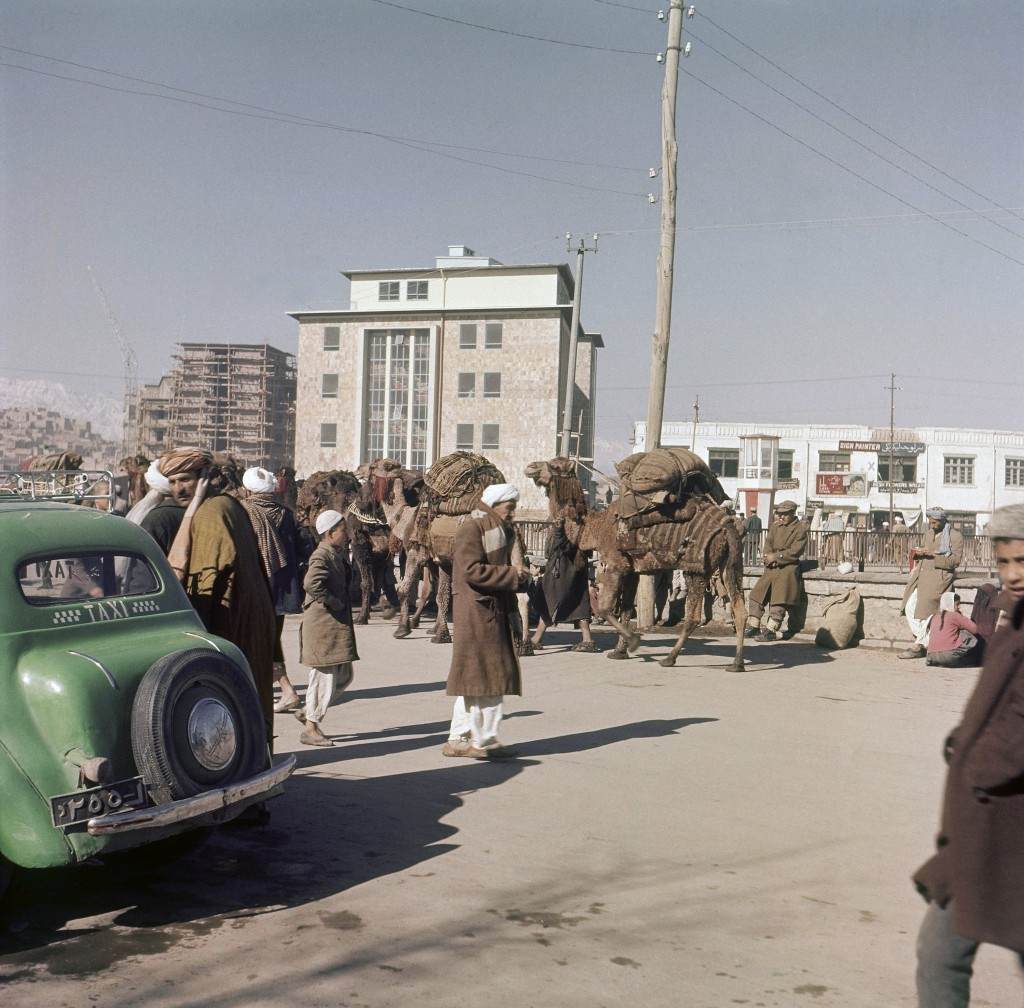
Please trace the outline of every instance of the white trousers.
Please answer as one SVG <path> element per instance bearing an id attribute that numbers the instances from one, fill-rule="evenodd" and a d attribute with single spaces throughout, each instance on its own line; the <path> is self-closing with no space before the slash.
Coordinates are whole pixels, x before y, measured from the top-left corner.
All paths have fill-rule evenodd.
<path id="1" fill-rule="evenodd" d="M 919 620 L 913 615 L 916 610 L 917 598 L 917 589 L 915 589 L 910 596 L 907 603 L 905 612 L 908 625 L 917 645 L 927 647 L 929 636 L 929 630 L 930 616 Z"/>
<path id="2" fill-rule="evenodd" d="M 322 723 L 329 707 L 338 702 L 343 691 L 353 681 L 353 663 L 348 662 L 322 668 L 310 668 L 307 687 L 305 715 L 307 722 Z"/>
<path id="3" fill-rule="evenodd" d="M 455 700 L 449 738 L 453 742 L 469 740 L 474 747 L 481 749 L 498 745 L 498 731 L 503 717 L 502 696 L 458 696 Z"/>

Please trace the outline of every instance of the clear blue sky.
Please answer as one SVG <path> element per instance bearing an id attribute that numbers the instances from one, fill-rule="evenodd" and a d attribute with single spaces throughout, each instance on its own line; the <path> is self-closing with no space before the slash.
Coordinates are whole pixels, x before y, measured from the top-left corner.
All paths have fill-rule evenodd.
<path id="1" fill-rule="evenodd" d="M 566 260 L 563 232 L 601 232 L 600 253 L 586 260 L 584 323 L 606 335 L 599 371 L 599 438 L 621 445 L 645 410 L 659 212 L 643 195 L 661 187 L 645 170 L 659 162 L 659 91 L 663 69 L 653 57 L 562 46 L 471 28 L 365 0 L 165 0 L 157 5 L 115 0 L 7 0 L 0 15 L 0 44 L 342 126 L 422 140 L 584 162 L 581 166 L 446 148 L 448 154 L 596 188 L 578 188 L 491 169 L 356 133 L 250 117 L 90 86 L 29 70 L 148 92 L 158 88 L 3 49 L 0 72 L 1 373 L 16 378 L 37 370 L 80 387 L 117 392 L 120 357 L 85 267 L 92 265 L 137 351 L 144 381 L 158 377 L 179 339 L 263 341 L 294 349 L 296 329 L 287 309 L 348 305 L 342 268 L 428 264 L 449 243 L 464 243 L 506 262 Z M 835 0 L 712 0 L 686 23 L 694 49 L 682 68 L 859 175 L 858 179 L 684 74 L 680 89 L 680 227 L 666 419 L 686 418 L 696 391 L 707 419 L 888 423 L 886 380 L 859 376 L 899 373 L 899 421 L 1020 429 L 1024 352 L 1024 5 L 1017 0 L 842 2 Z M 665 29 L 646 0 L 515 0 L 400 0 L 407 6 L 514 32 L 652 53 L 664 46 Z M 828 128 L 709 49 L 710 45 L 943 192 L 936 192 Z M 743 48 L 738 38 L 957 181 L 952 181 L 872 133 Z M 718 383 L 843 376 L 845 381 L 783 385 Z M 970 237 L 959 235 L 906 205 L 931 213 Z"/>

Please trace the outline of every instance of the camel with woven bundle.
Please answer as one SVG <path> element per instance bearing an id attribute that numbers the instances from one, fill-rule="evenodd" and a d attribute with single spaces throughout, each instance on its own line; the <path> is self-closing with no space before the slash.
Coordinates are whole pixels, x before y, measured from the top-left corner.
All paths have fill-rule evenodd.
<path id="1" fill-rule="evenodd" d="M 725 495 L 713 474 L 701 460 L 675 449 L 678 476 L 670 489 L 652 490 L 643 481 L 646 452 L 632 456 L 616 466 L 622 480 L 622 495 L 607 510 L 586 512 L 577 540 L 579 551 L 595 551 L 600 558 L 598 614 L 620 634 L 617 645 L 606 657 L 623 660 L 640 646 L 641 635 L 629 627 L 615 611 L 637 575 L 682 570 L 687 588 L 685 611 L 675 644 L 659 664 L 671 668 L 694 628 L 701 623 L 705 593 L 715 580 L 730 602 L 736 623 L 736 653 L 730 668 L 742 672 L 746 610 L 742 588 L 742 540 L 731 515 L 719 506 Z M 571 460 L 558 459 L 530 464 L 525 473 L 552 498 L 574 498 L 577 492 L 571 481 L 579 482 Z"/>
<path id="2" fill-rule="evenodd" d="M 145 477 L 150 464 L 150 459 L 140 453 L 120 459 L 118 463 L 118 468 L 129 476 L 128 501 L 128 507 L 132 507 L 146 496 L 149 489 Z"/>

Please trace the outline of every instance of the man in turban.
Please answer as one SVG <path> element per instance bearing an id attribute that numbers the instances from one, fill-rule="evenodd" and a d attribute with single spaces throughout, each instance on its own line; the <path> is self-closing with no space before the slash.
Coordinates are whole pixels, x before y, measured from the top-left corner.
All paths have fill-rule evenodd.
<path id="1" fill-rule="evenodd" d="M 249 663 L 263 710 L 268 746 L 273 738 L 273 675 L 275 632 L 275 611 L 256 536 L 244 507 L 225 490 L 230 489 L 210 453 L 195 449 L 182 449 L 160 458 L 160 470 L 168 479 L 172 498 L 183 508 L 192 506 L 199 499 L 189 527 L 179 528 L 179 537 L 187 532 L 187 542 L 172 543 L 174 556 L 181 555 L 181 569 L 185 591 L 207 629 L 237 645 Z"/>
<path id="2" fill-rule="evenodd" d="M 151 464 L 146 479 L 152 490 L 159 490 L 163 496 L 155 499 L 146 498 L 150 503 L 149 507 L 141 510 L 140 526 L 152 536 L 165 555 L 169 554 L 184 517 L 186 507 L 195 495 L 200 473 L 212 462 L 212 453 L 196 448 L 183 448 L 167 453 Z"/>
<path id="3" fill-rule="evenodd" d="M 927 509 L 928 530 L 923 535 L 921 546 L 913 548 L 910 554 L 914 567 L 903 597 L 903 609 L 915 643 L 898 654 L 899 659 L 923 658 L 927 655 L 928 625 L 929 618 L 938 612 L 941 595 L 951 590 L 963 552 L 963 535 L 949 524 L 947 512 L 938 506 Z"/>
<path id="4" fill-rule="evenodd" d="M 1024 504 L 997 509 L 986 531 L 991 538 L 1002 591 L 997 601 L 1003 615 L 986 649 L 983 667 L 960 723 L 946 741 L 945 752 L 948 768 L 936 854 L 913 877 L 918 889 L 929 903 L 918 937 L 917 989 L 920 1005 L 968 1006 L 973 962 L 980 943 L 991 943 L 1013 950 L 1024 966 L 1024 719 L 1020 716 L 1024 706 Z"/>
<path id="5" fill-rule="evenodd" d="M 445 756 L 484 758 L 506 755 L 498 740 L 504 694 L 521 695 L 521 677 L 510 620 L 516 609 L 515 591 L 525 587 L 531 578 L 524 568 L 511 566 L 514 532 L 511 525 L 519 495 L 518 489 L 510 484 L 496 484 L 485 488 L 479 507 L 462 522 L 456 535 L 452 561 L 454 644 L 446 694 L 455 698 L 449 738 L 442 751 Z"/>

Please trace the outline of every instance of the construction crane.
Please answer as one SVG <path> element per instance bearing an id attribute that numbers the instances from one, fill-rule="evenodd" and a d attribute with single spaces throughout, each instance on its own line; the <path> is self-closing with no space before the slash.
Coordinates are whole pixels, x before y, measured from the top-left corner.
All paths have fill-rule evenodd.
<path id="1" fill-rule="evenodd" d="M 123 333 L 119 321 L 110 304 L 109 300 L 92 267 L 86 266 L 97 296 L 103 307 L 122 355 L 123 375 L 123 392 L 124 398 L 122 432 L 122 457 L 126 457 L 135 453 L 138 449 L 138 430 L 134 415 L 138 408 L 138 362 L 134 349 Z"/>

